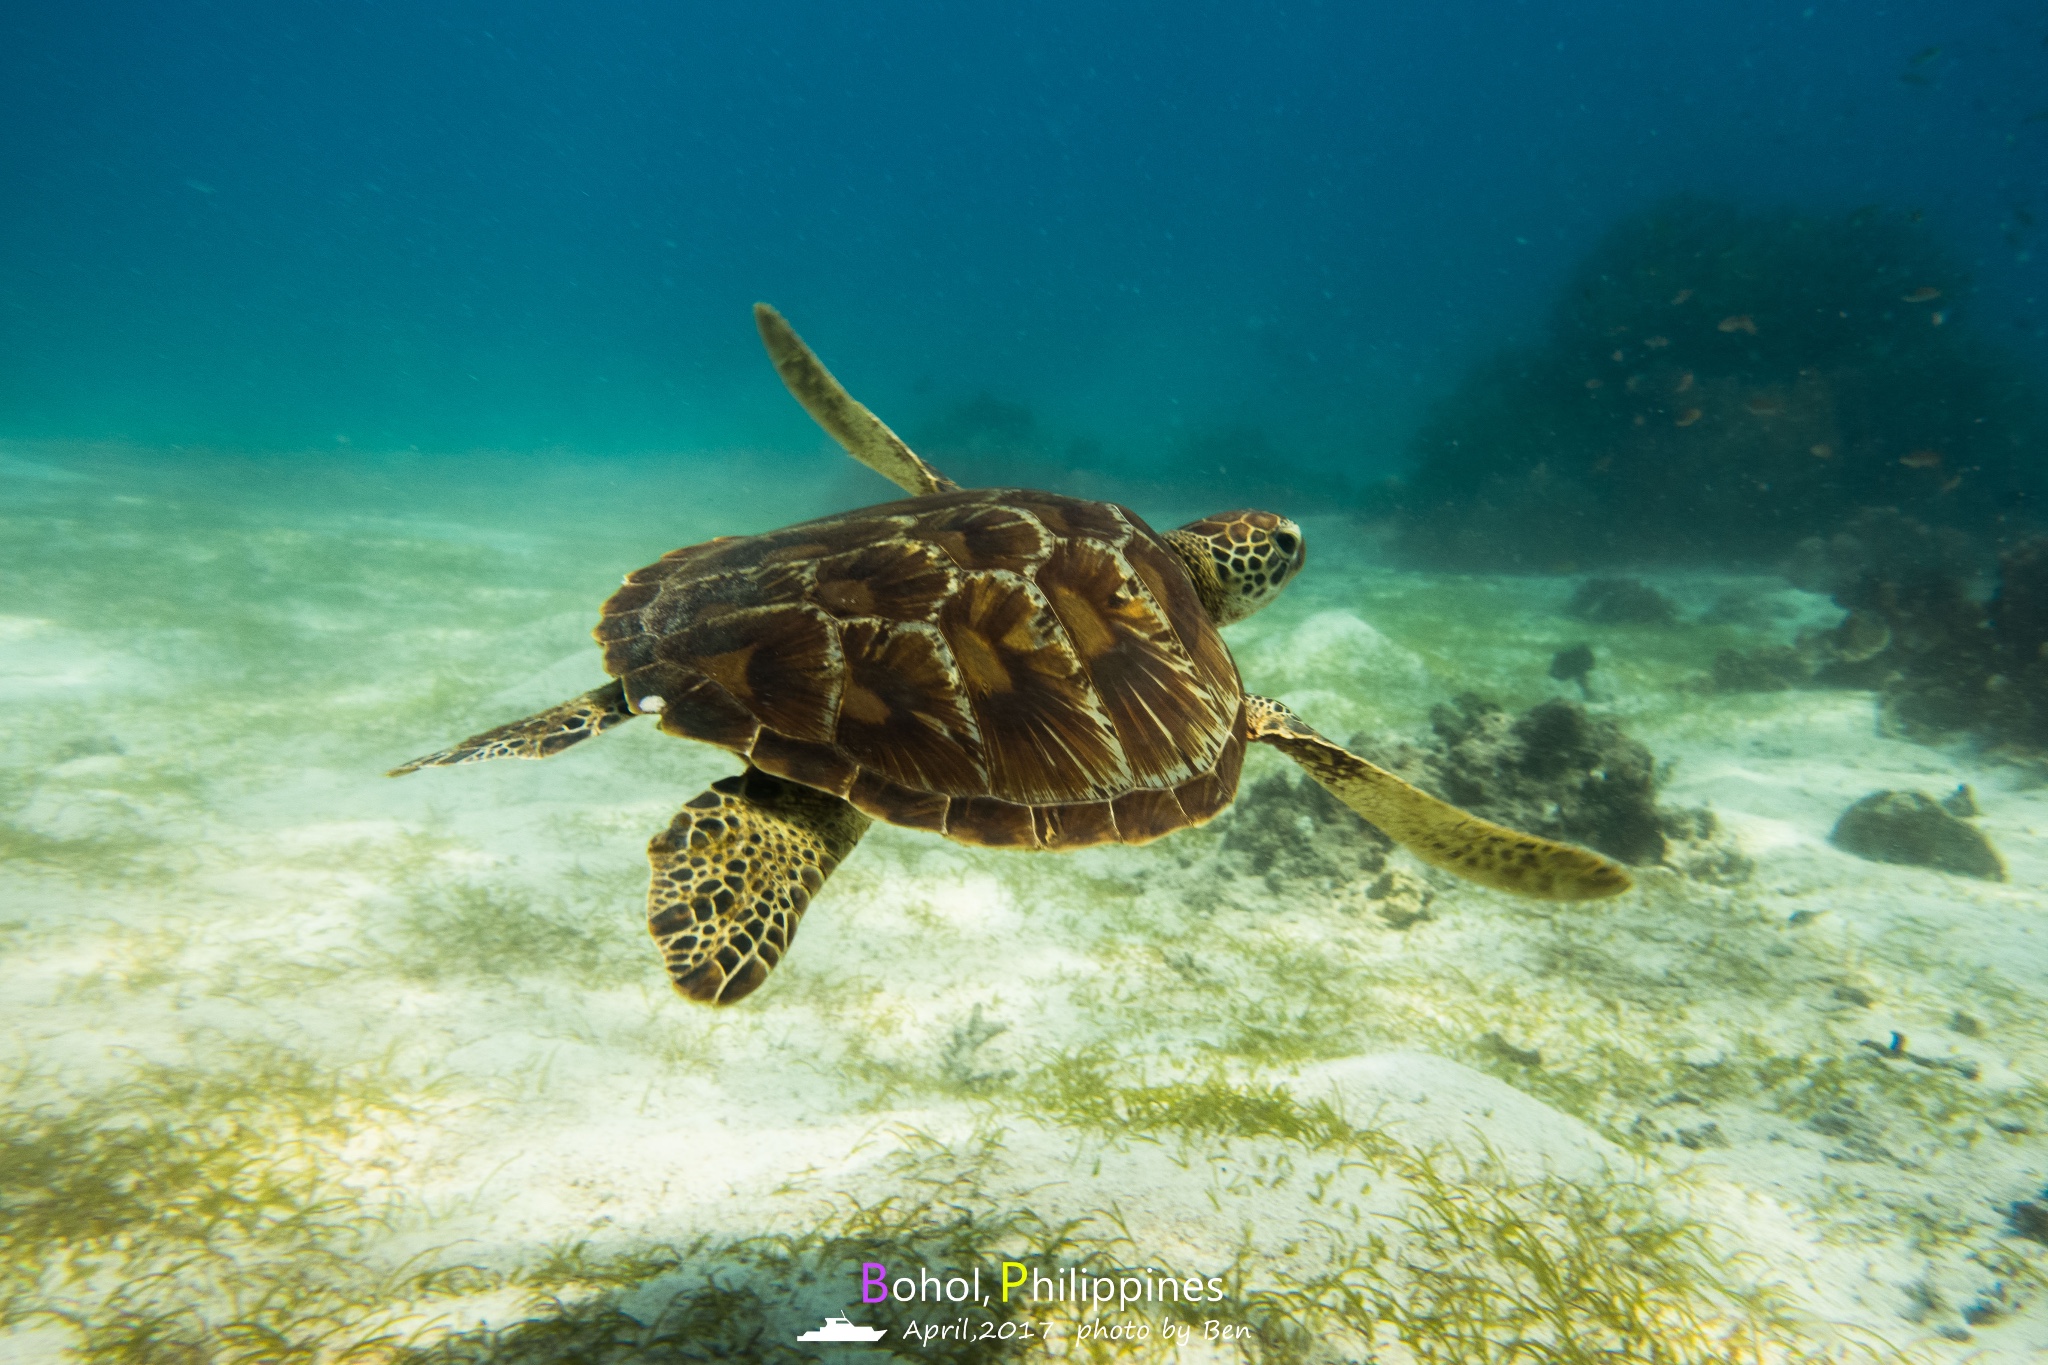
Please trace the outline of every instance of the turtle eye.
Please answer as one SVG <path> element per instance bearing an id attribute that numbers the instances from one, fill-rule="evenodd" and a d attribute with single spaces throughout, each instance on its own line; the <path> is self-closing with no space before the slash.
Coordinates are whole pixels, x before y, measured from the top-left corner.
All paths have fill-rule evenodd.
<path id="1" fill-rule="evenodd" d="M 1295 553 L 1299 543 L 1297 537 L 1290 532 L 1282 531 L 1275 534 L 1274 541 L 1282 553 L 1291 557 Z"/>

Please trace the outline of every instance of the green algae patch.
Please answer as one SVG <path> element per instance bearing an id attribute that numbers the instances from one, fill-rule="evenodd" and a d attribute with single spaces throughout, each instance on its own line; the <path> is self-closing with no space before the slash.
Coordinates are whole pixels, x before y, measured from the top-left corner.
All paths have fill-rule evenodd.
<path id="1" fill-rule="evenodd" d="M 72 1358 L 94 1365 L 382 1360 L 392 1345 L 418 1329 L 417 1307 L 472 1290 L 489 1275 L 466 1265 L 384 1264 L 372 1250 L 399 1209 L 399 1198 L 361 1158 L 387 1126 L 414 1118 L 415 1089 L 380 1064 L 334 1070 L 280 1047 L 205 1040 L 209 1065 L 145 1063 L 111 1086 L 78 1089 L 26 1072 L 9 1077 L 0 1115 L 0 1166 L 9 1173 L 0 1207 L 0 1328 L 60 1323 L 70 1333 Z"/>

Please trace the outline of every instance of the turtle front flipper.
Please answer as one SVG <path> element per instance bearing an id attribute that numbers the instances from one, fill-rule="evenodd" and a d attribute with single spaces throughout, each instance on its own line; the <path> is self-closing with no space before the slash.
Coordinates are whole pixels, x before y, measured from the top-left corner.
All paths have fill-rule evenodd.
<path id="1" fill-rule="evenodd" d="M 809 901 L 867 830 L 871 821 L 843 799 L 750 768 L 740 775 L 720 780 L 683 807 L 666 830 L 650 842 L 649 928 L 677 990 L 694 1001 L 730 1005 L 757 989 L 788 949 Z"/>
<path id="2" fill-rule="evenodd" d="M 1488 887 L 1535 898 L 1566 901 L 1602 898 L 1629 890 L 1633 881 L 1619 865 L 1590 851 L 1525 834 L 1484 821 L 1428 794 L 1327 739 L 1278 701 L 1247 695 L 1247 738 L 1277 747 L 1358 814 L 1427 863 Z"/>
<path id="3" fill-rule="evenodd" d="M 847 392 L 775 309 L 764 303 L 755 304 L 756 322 L 767 350 L 787 388 L 821 427 L 855 458 L 914 496 L 958 490 L 958 485 L 926 464 L 885 424 Z"/>
<path id="4" fill-rule="evenodd" d="M 398 777 L 428 766 L 445 766 L 508 757 L 542 759 L 633 718 L 635 714 L 625 697 L 622 683 L 616 681 L 536 714 L 472 736 L 447 749 L 411 761 L 389 771 L 386 776 Z"/>

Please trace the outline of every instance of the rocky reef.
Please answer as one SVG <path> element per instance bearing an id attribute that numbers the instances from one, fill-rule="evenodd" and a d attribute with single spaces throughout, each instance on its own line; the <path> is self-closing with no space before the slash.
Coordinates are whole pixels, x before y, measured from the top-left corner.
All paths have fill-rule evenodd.
<path id="1" fill-rule="evenodd" d="M 1998 557 L 1991 588 L 1970 540 L 1951 528 L 1930 527 L 1891 508 L 1863 512 L 1836 534 L 1802 541 L 1788 570 L 1795 585 L 1827 595 L 1849 615 L 1831 631 L 1804 633 L 1794 645 L 1722 652 L 1715 664 L 1714 683 L 1721 691 L 1766 690 L 1803 686 L 1864 688 L 1878 692 L 1887 729 L 1923 741 L 1963 734 L 2034 755 L 2048 750 L 2048 536 L 2021 540 Z"/>
<path id="2" fill-rule="evenodd" d="M 1830 841 L 1843 850 L 1872 861 L 1925 867 L 2000 882 L 2007 878 L 2003 860 L 1982 832 L 1939 802 L 1919 791 L 1877 791 L 1857 801 L 1842 815 L 1830 835 Z"/>
<path id="3" fill-rule="evenodd" d="M 1413 474 L 1381 490 L 1376 509 L 1394 515 L 1398 546 L 1411 563 L 1464 570 L 1554 571 L 1630 562 L 1777 561 L 1804 537 L 1831 534 L 1864 507 L 1890 506 L 1929 526 L 1962 528 L 1993 542 L 2035 523 L 2048 482 L 2048 425 L 2032 378 L 1967 329 L 1967 282 L 1910 216 L 1873 210 L 1823 218 L 1682 196 L 1619 222 L 1586 257 L 1556 304 L 1544 343 L 1499 355 L 1475 369 L 1424 425 L 1413 445 Z"/>
<path id="4" fill-rule="evenodd" d="M 1709 880 L 1738 880 L 1748 871 L 1748 863 L 1728 844 L 1710 810 L 1661 807 L 1657 801 L 1657 767 L 1653 755 L 1612 717 L 1593 714 L 1577 702 L 1557 698 L 1515 715 L 1477 694 L 1467 693 L 1431 709 L 1432 735 L 1425 740 L 1371 750 L 1371 740 L 1356 737 L 1352 744 L 1412 782 L 1484 818 L 1536 834 L 1584 845 L 1635 866 L 1669 863 Z"/>
<path id="5" fill-rule="evenodd" d="M 1228 869 L 1235 874 L 1263 878 L 1274 890 L 1304 881 L 1327 889 L 1377 878 L 1394 844 L 1315 782 L 1277 771 L 1248 784 L 1226 821 L 1221 847 Z"/>

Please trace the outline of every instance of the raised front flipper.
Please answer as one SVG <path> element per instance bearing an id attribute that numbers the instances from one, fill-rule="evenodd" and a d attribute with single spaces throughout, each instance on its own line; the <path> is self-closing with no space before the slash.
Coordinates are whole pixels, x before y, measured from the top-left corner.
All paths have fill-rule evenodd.
<path id="1" fill-rule="evenodd" d="M 508 757 L 535 759 L 545 758 L 634 717 L 620 682 L 615 681 L 547 710 L 470 737 L 444 750 L 413 760 L 389 771 L 387 776 L 401 776 L 427 766 L 445 766 Z"/>
<path id="2" fill-rule="evenodd" d="M 694 1001 L 730 1005 L 755 990 L 786 953 L 809 901 L 869 827 L 870 820 L 843 799 L 751 769 L 720 781 L 683 807 L 667 830 L 650 842 L 649 928 L 677 990 Z"/>
<path id="3" fill-rule="evenodd" d="M 929 466 L 868 409 L 850 396 L 776 310 L 765 303 L 756 303 L 754 312 L 763 341 L 785 385 L 820 426 L 852 456 L 914 496 L 956 490 L 959 486 Z"/>
<path id="4" fill-rule="evenodd" d="M 1511 830 L 1480 819 L 1434 797 L 1328 740 L 1280 703 L 1261 697 L 1247 696 L 1247 738 L 1278 747 L 1354 811 L 1429 864 L 1495 889 L 1546 900 L 1582 900 L 1611 896 L 1630 889 L 1633 881 L 1620 866 L 1590 851 Z"/>

